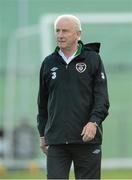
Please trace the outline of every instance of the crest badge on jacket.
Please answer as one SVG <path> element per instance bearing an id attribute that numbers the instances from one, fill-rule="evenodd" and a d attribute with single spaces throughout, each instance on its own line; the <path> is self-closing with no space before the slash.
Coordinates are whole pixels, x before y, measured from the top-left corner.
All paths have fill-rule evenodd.
<path id="1" fill-rule="evenodd" d="M 87 65 L 84 63 L 77 63 L 76 65 L 76 69 L 79 73 L 83 73 L 86 69 Z"/>

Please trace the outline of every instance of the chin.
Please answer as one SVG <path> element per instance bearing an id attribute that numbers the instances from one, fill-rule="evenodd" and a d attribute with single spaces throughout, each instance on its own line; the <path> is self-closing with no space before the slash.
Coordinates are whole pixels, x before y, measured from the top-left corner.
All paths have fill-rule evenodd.
<path id="1" fill-rule="evenodd" d="M 61 48 L 59 49 L 66 49 L 66 46 L 62 45 L 57 45 Z"/>
<path id="2" fill-rule="evenodd" d="M 58 43 L 58 46 L 61 48 L 66 48 L 66 44 L 64 43 Z"/>

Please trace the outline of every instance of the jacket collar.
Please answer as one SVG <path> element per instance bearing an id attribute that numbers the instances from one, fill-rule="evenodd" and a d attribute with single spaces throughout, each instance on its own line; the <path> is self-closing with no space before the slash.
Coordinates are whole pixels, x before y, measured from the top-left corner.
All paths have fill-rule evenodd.
<path id="1" fill-rule="evenodd" d="M 94 51 L 98 53 L 100 52 L 100 48 L 101 44 L 98 42 L 96 42 L 84 44 L 82 43 L 84 42 L 80 41 L 78 42 L 81 43 L 83 48 L 82 47 L 82 51 L 84 49 L 88 51 Z"/>
<path id="2" fill-rule="evenodd" d="M 101 52 L 100 51 L 100 45 L 102 45 L 98 42 L 96 42 L 84 44 L 83 43 L 80 39 L 78 42 L 79 46 L 77 52 L 76 53 L 76 57 L 79 56 L 81 60 L 85 59 L 86 58 L 85 53 L 82 52 L 89 51 L 95 51 L 97 53 Z M 54 53 L 57 54 L 59 53 L 57 52 L 61 49 L 57 46 L 55 49 Z"/>
<path id="3" fill-rule="evenodd" d="M 81 52 L 83 44 L 83 43 L 80 42 L 82 41 L 78 41 L 78 45 L 79 45 L 77 50 L 75 54 L 75 56 L 78 56 Z M 57 52 L 58 53 L 60 49 L 58 46 L 55 48 L 55 52 Z"/>
<path id="4" fill-rule="evenodd" d="M 80 39 L 78 42 L 79 46 L 78 51 L 77 49 L 76 55 L 79 55 L 83 49 L 90 51 L 94 51 L 98 53 L 100 52 L 100 48 L 101 44 L 98 42 L 96 42 L 84 44 L 83 43 Z M 58 52 L 60 48 L 58 46 L 55 48 L 55 52 Z"/>

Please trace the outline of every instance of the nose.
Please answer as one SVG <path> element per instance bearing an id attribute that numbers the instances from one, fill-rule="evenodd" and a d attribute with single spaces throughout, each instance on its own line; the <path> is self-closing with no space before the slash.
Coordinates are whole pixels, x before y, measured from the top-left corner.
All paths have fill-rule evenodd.
<path id="1" fill-rule="evenodd" d="M 58 38 L 62 38 L 63 36 L 63 32 L 62 31 L 58 31 L 60 32 L 56 32 L 58 33 L 56 34 Z"/>

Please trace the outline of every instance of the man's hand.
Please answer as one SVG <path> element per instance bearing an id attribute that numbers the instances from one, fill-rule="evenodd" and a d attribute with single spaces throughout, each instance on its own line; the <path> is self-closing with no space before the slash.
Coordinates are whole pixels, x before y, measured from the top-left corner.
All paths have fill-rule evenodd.
<path id="1" fill-rule="evenodd" d="M 91 141 L 93 138 L 94 140 L 95 134 L 96 136 L 97 124 L 92 122 L 88 122 L 84 127 L 81 134 L 82 138 L 84 142 Z"/>
<path id="2" fill-rule="evenodd" d="M 40 147 L 45 154 L 47 155 L 48 149 L 48 147 L 45 142 L 45 138 L 44 137 L 40 137 Z"/>

